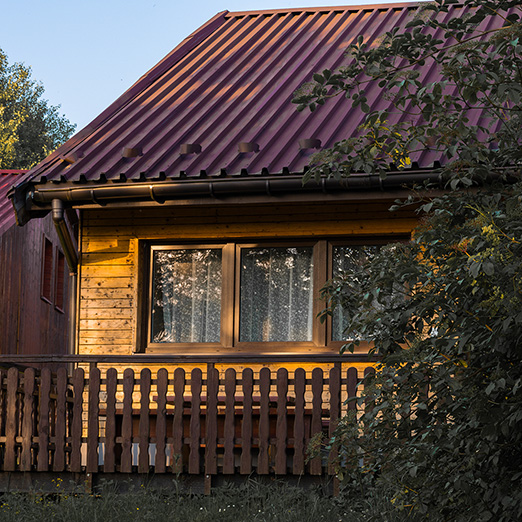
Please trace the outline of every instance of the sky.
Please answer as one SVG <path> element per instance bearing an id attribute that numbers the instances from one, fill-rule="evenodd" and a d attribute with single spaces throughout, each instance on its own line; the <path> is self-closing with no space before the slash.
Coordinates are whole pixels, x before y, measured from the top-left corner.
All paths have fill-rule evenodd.
<path id="1" fill-rule="evenodd" d="M 84 127 L 186 37 L 220 11 L 241 11 L 279 8 L 374 4 L 376 0 L 201 0 L 197 2 L 189 0 L 0 0 L 2 23 L 0 35 L 0 47 L 8 56 L 9 63 L 20 62 L 31 67 L 34 79 L 42 82 L 45 89 L 44 96 L 52 106 L 61 105 L 60 112 L 77 125 L 77 131 Z M 390 0 L 379 0 L 378 3 L 390 3 Z"/>

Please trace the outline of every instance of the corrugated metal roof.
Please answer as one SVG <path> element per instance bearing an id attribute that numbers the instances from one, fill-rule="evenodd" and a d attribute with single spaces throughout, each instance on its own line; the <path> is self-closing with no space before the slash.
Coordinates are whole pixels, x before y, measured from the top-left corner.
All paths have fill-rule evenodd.
<path id="1" fill-rule="evenodd" d="M 346 61 L 344 50 L 361 34 L 373 41 L 393 27 L 404 27 L 416 6 L 412 4 L 390 4 L 374 6 L 315 8 L 230 13 L 225 11 L 217 15 L 185 40 L 89 125 L 33 170 L 28 177 L 39 183 L 56 182 L 142 181 L 184 177 L 292 173 L 302 172 L 315 149 L 300 149 L 299 141 L 306 139 L 320 140 L 322 147 L 331 147 L 335 142 L 354 134 L 364 116 L 341 97 L 331 100 L 317 112 L 297 112 L 291 101 L 293 92 L 312 77 L 314 72 L 338 67 Z M 391 106 L 375 84 L 367 92 L 370 106 L 380 108 Z M 437 158 L 425 153 L 415 158 L 422 167 L 429 167 Z M 432 80 L 437 71 L 426 65 L 422 71 L 422 77 Z M 447 17 L 462 16 L 466 8 L 457 6 L 450 9 Z"/>
<path id="2" fill-rule="evenodd" d="M 15 224 L 15 215 L 13 212 L 12 202 L 7 198 L 7 194 L 11 188 L 21 179 L 22 175 L 28 171 L 25 170 L 0 170 L 0 237 L 11 227 Z"/>

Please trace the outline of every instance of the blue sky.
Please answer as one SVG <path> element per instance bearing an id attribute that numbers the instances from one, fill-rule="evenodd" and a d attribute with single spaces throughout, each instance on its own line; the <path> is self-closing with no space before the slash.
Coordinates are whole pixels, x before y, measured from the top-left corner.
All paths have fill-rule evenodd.
<path id="1" fill-rule="evenodd" d="M 372 0 L 346 1 L 324 0 L 202 0 L 197 2 L 186 0 L 5 0 L 2 9 L 2 29 L 0 33 L 0 48 L 8 55 L 9 63 L 22 62 L 32 68 L 33 78 L 42 82 L 45 88 L 45 96 L 52 105 L 61 105 L 61 110 L 80 130 L 181 41 L 215 14 L 223 10 L 234 11 L 297 7 L 374 4 Z M 385 0 L 378 3 L 390 3 Z"/>

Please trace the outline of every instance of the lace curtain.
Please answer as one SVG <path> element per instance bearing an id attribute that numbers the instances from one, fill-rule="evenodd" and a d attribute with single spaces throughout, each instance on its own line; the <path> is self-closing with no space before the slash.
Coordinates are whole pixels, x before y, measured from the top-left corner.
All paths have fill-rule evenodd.
<path id="1" fill-rule="evenodd" d="M 153 296 L 151 341 L 156 343 L 220 342 L 221 306 L 221 249 L 189 249 L 185 250 L 166 250 L 153 252 Z"/>

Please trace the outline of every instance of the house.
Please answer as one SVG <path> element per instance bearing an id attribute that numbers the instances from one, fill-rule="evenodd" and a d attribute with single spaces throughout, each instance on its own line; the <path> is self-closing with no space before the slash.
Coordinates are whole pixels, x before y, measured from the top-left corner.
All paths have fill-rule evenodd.
<path id="1" fill-rule="evenodd" d="M 69 382 L 63 372 L 52 385 L 73 391 L 71 411 L 62 404 L 59 436 L 48 433 L 48 420 L 39 425 L 39 444 L 55 443 L 39 456 L 31 452 L 29 428 L 16 465 L 14 435 L 5 443 L 10 460 L 2 469 L 108 472 L 147 472 L 152 464 L 157 475 L 171 471 L 212 476 L 218 473 L 301 474 L 321 475 L 326 468 L 320 456 L 305 465 L 305 446 L 314 433 L 331 433 L 347 396 L 356 394 L 356 383 L 370 363 L 363 343 L 358 354 L 337 355 L 344 338 L 341 314 L 322 324 L 316 317 L 322 306 L 318 291 L 328 279 L 381 244 L 408 238 L 418 219 L 412 210 L 389 211 L 391 202 L 408 194 L 408 185 L 430 178 L 435 157 L 420 152 L 408 170 L 390 173 L 384 181 L 375 175 L 357 174 L 342 183 L 329 179 L 302 185 L 302 176 L 314 151 L 354 134 L 362 117 L 340 98 L 332 100 L 318 111 L 298 113 L 290 102 L 294 91 L 317 71 L 342 65 L 346 46 L 361 34 L 375 40 L 390 27 L 406 26 L 415 4 L 316 8 L 245 12 L 221 12 L 187 38 L 84 129 L 23 177 L 10 193 L 19 223 L 26 226 L 51 210 L 59 222 L 67 208 L 79 212 L 79 241 L 77 251 L 68 227 L 61 227 L 64 250 L 71 272 L 78 275 L 74 340 L 75 355 L 62 360 L 90 363 L 75 370 Z M 367 91 L 369 106 L 385 108 L 389 103 L 375 85 Z M 14 391 L 19 378 L 12 373 L 8 379 Z M 86 426 L 80 423 L 82 410 L 89 417 Z M 434 72 L 425 67 L 424 78 Z"/>
<path id="2" fill-rule="evenodd" d="M 22 178 L 26 171 L 16 170 L 0 170 L 0 354 L 63 354 L 67 353 L 68 311 L 68 280 L 64 255 L 51 217 L 33 220 L 24 228 L 17 227 L 11 204 L 5 195 Z"/>

